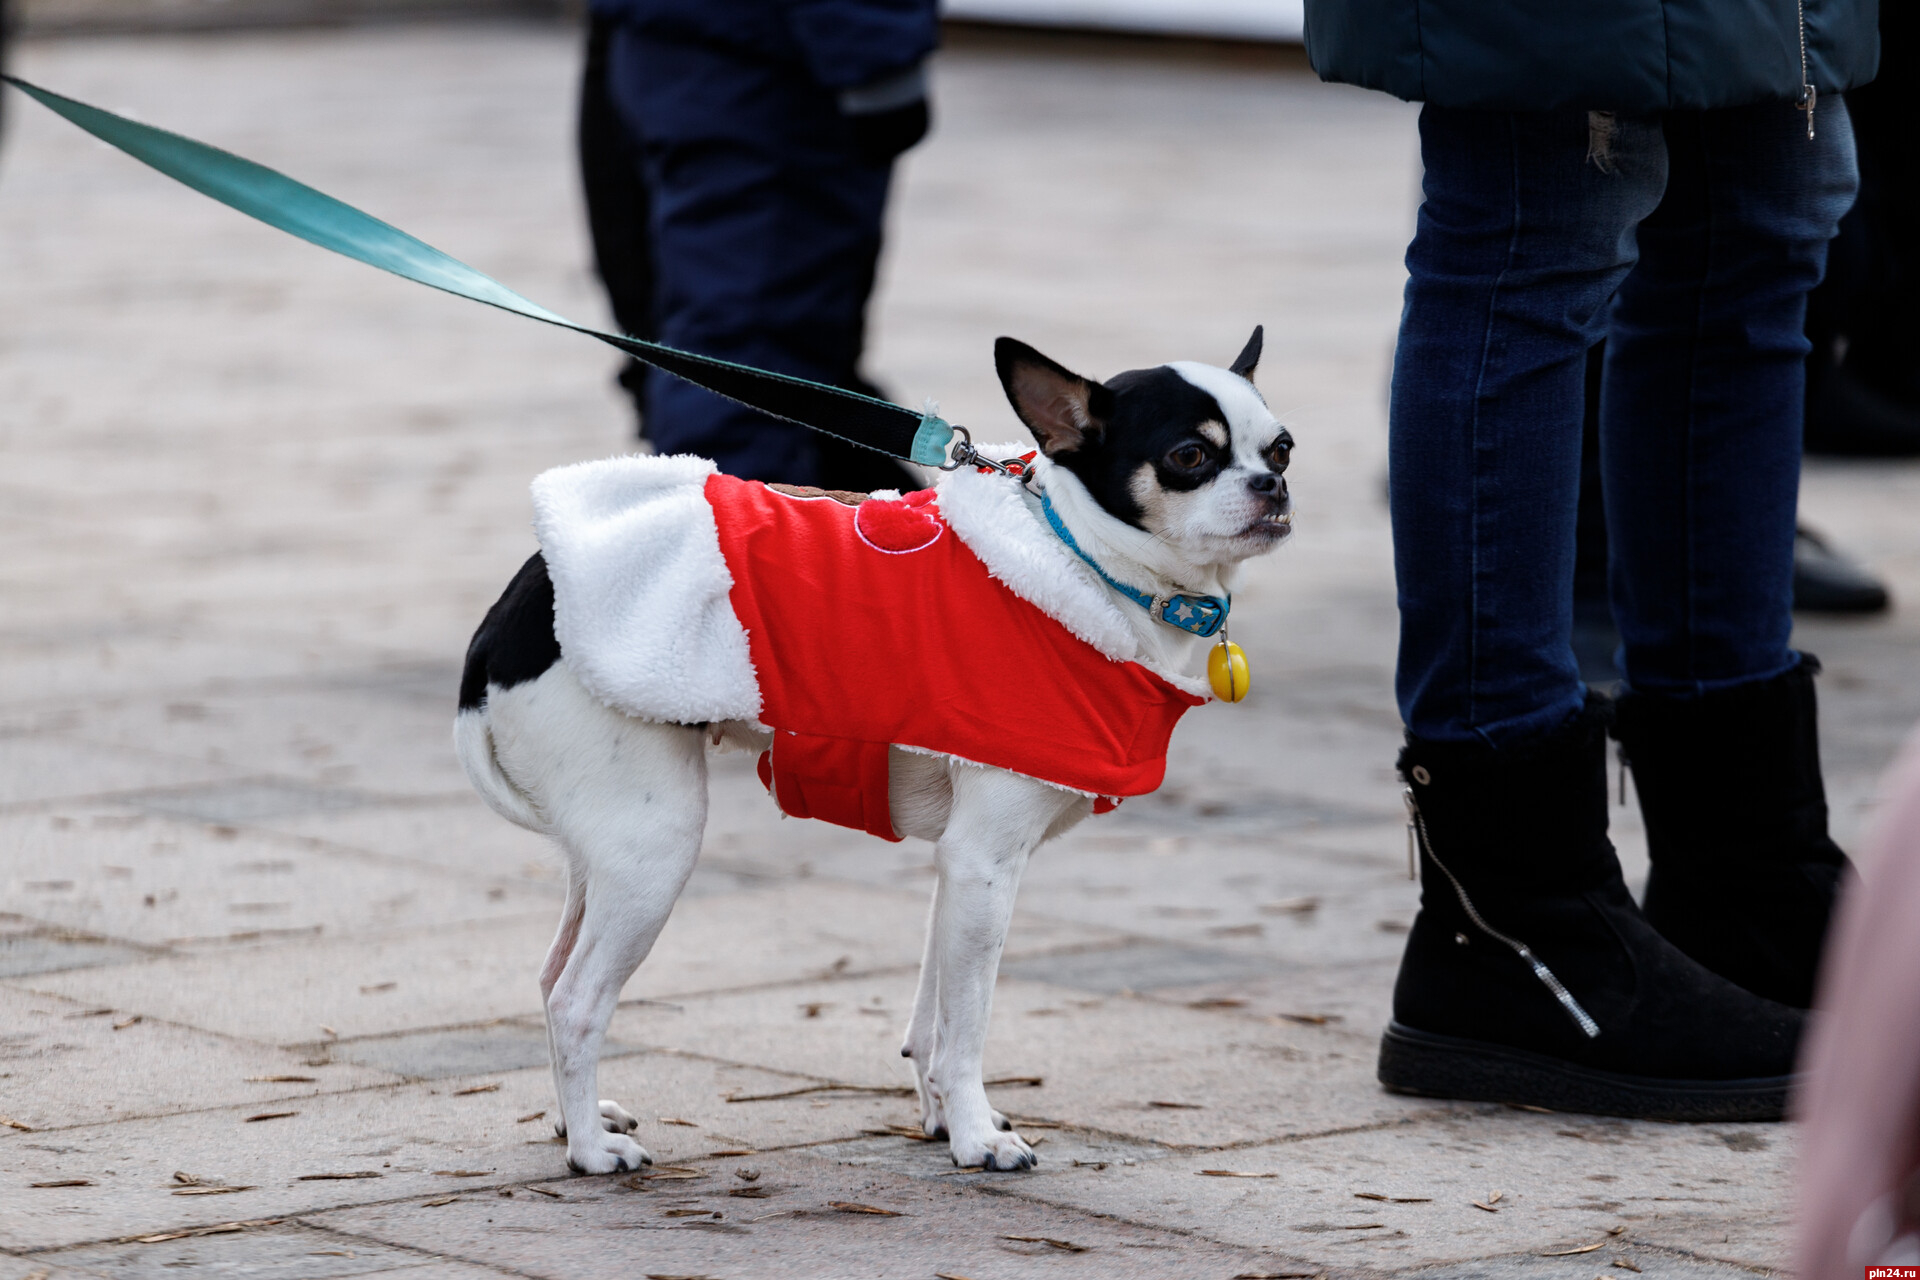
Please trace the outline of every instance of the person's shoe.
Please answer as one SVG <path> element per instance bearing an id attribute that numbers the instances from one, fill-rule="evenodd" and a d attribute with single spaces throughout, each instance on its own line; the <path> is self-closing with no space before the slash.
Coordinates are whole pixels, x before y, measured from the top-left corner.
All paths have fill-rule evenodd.
<path id="1" fill-rule="evenodd" d="M 1607 834 L 1606 699 L 1592 694 L 1585 712 L 1546 741 L 1520 750 L 1409 739 L 1399 761 L 1420 852 L 1422 895 L 1395 986 L 1392 1021 L 1383 1038 L 1377 1072 L 1382 1085 L 1395 1092 L 1662 1120 L 1771 1120 L 1783 1114 L 1803 1015 L 1748 993 L 1689 959 L 1649 925 L 1627 890 Z"/>
<path id="2" fill-rule="evenodd" d="M 1795 539 L 1792 578 L 1792 607 L 1797 612 L 1840 614 L 1868 614 L 1884 612 L 1891 601 L 1886 587 L 1857 563 L 1831 548 L 1822 537 L 1804 526 L 1797 526 Z"/>
<path id="3" fill-rule="evenodd" d="M 1822 946 L 1847 859 L 1830 837 L 1818 748 L 1814 657 L 1803 654 L 1799 665 L 1772 679 L 1682 699 L 1630 691 L 1619 700 L 1615 731 L 1634 776 L 1653 864 L 1645 896 L 1645 915 L 1662 934 L 1693 959 L 1749 991 L 1798 1008 L 1811 1005 Z"/>

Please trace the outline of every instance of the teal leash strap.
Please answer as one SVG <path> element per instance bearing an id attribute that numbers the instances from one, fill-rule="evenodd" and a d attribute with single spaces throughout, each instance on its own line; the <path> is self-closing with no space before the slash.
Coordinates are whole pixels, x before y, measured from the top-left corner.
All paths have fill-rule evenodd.
<path id="1" fill-rule="evenodd" d="M 645 362 L 758 411 L 929 467 L 945 464 L 954 428 L 933 413 L 922 413 L 841 388 L 755 368 L 581 325 L 534 303 L 473 268 L 393 226 L 272 169 L 192 139 L 125 118 L 9 76 L 0 77 L 73 124 L 175 180 L 250 217 L 320 247 L 418 283 L 603 341 Z"/>

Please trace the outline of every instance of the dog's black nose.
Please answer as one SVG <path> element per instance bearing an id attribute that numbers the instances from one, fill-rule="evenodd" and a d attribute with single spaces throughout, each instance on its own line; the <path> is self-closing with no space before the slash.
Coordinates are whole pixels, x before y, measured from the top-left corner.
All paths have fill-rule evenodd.
<path id="1" fill-rule="evenodd" d="M 1280 475 L 1271 473 L 1262 473 L 1251 477 L 1248 481 L 1249 488 L 1256 493 L 1267 495 L 1276 493 L 1280 490 L 1282 483 Z"/>

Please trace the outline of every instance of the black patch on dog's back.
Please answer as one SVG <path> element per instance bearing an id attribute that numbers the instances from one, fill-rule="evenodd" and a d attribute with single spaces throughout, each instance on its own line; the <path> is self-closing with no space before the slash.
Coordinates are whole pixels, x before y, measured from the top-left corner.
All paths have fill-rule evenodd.
<path id="1" fill-rule="evenodd" d="M 1131 480 L 1143 463 L 1153 464 L 1162 487 L 1179 492 L 1197 489 L 1216 475 L 1228 452 L 1197 436 L 1198 424 L 1210 420 L 1227 425 L 1226 416 L 1214 397 L 1166 366 L 1120 373 L 1104 384 L 1113 394 L 1113 417 L 1080 447 L 1054 456 L 1053 461 L 1073 472 L 1107 513 L 1140 528 L 1143 514 L 1130 489 Z M 1162 461 L 1168 450 L 1188 439 L 1197 439 L 1209 453 L 1218 455 L 1210 465 L 1188 474 L 1176 473 Z"/>
<path id="2" fill-rule="evenodd" d="M 485 616 L 469 645 L 459 693 L 459 706 L 462 711 L 482 708 L 489 683 L 505 688 L 538 678 L 562 657 L 554 630 L 554 590 L 542 555 L 536 552 L 521 568 Z"/>

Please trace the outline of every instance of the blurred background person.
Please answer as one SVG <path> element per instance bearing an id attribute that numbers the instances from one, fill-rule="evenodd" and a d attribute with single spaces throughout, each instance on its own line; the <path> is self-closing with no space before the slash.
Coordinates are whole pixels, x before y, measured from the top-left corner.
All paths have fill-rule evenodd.
<path id="1" fill-rule="evenodd" d="M 596 272 L 606 290 L 616 324 L 622 334 L 657 341 L 653 296 L 655 281 L 652 256 L 651 213 L 639 147 L 622 121 L 608 85 L 607 64 L 615 20 L 606 13 L 590 11 L 577 114 L 576 144 Z M 638 437 L 645 439 L 645 395 L 650 366 L 629 357 L 616 378 L 633 405 Z"/>
<path id="2" fill-rule="evenodd" d="M 924 63 L 939 39 L 935 0 L 593 0 L 578 138 L 597 263 L 619 323 L 632 334 L 696 352 L 877 395 L 860 373 L 866 306 L 874 284 L 893 160 L 923 137 L 930 123 Z M 698 453 L 741 477 L 863 491 L 915 483 L 914 477 L 888 457 L 755 412 L 678 380 L 629 365 L 619 379 L 635 400 L 643 435 L 662 453 Z"/>
<path id="3" fill-rule="evenodd" d="M 1797 1274 L 1802 1280 L 1856 1280 L 1869 1265 L 1920 1266 L 1920 1000 L 1920 931 L 1913 926 L 1920 917 L 1920 733 L 1913 734 L 1880 786 L 1881 807 L 1862 862 L 1863 881 L 1851 881 L 1843 900 L 1820 982 L 1819 1010 L 1805 1063 L 1807 1075 L 1795 1106 L 1803 1123 L 1798 1173 Z"/>
<path id="4" fill-rule="evenodd" d="M 1859 156 L 1860 194 L 1831 249 L 1828 278 L 1810 299 L 1807 333 L 1815 348 L 1809 359 L 1806 438 L 1808 452 L 1841 456 L 1900 457 L 1920 455 L 1920 107 L 1914 96 L 1920 77 L 1920 12 L 1904 3 L 1886 3 L 1880 9 L 1881 63 L 1875 81 L 1847 93 L 1847 106 L 1854 123 Z"/>
<path id="5" fill-rule="evenodd" d="M 1871 79 L 1878 53 L 1873 0 L 1810 0 L 1766 23 L 1712 5 L 1670 28 L 1656 7 L 1632 2 L 1416 13 L 1406 0 L 1307 0 L 1307 50 L 1317 73 L 1419 101 L 1424 198 L 1412 244 L 1390 403 L 1390 502 L 1401 625 L 1396 690 L 1407 739 L 1399 762 L 1422 859 L 1422 901 L 1402 961 L 1378 1072 L 1383 1083 L 1406 1092 L 1670 1118 L 1721 1115 L 1730 1090 L 1779 1114 L 1819 953 L 1844 857 L 1827 835 L 1811 661 L 1789 648 L 1792 562 L 1804 395 L 1806 301 L 1857 187 L 1851 133 L 1839 93 Z M 1615 725 L 1636 777 L 1653 862 L 1644 911 L 1628 893 L 1607 834 L 1606 740 L 1615 709 L 1584 685 L 1571 638 L 1588 352 L 1604 338 L 1599 451 L 1626 678 Z"/>

